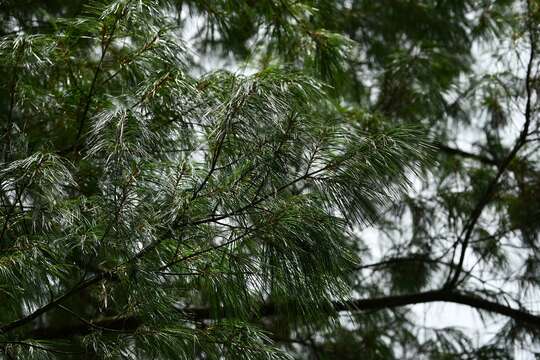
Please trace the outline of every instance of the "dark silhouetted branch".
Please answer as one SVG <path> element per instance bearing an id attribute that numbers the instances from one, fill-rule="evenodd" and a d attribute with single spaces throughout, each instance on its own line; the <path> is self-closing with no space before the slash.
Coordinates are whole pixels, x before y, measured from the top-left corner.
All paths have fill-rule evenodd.
<path id="1" fill-rule="evenodd" d="M 417 304 L 436 302 L 444 302 L 465 305 L 475 309 L 508 317 L 527 327 L 540 329 L 540 316 L 531 313 L 524 309 L 515 308 L 482 298 L 476 295 L 449 290 L 434 290 L 419 293 L 342 301 L 333 302 L 334 312 L 347 312 L 388 309 Z M 122 332 L 132 332 L 145 324 L 141 318 L 134 316 L 124 316 L 98 319 L 90 322 L 86 321 L 74 324 L 59 327 L 54 325 L 37 328 L 26 334 L 27 338 L 42 339 L 56 339 L 88 334 L 97 328 L 101 331 Z M 207 307 L 194 307 L 179 310 L 187 319 L 199 321 L 216 319 L 225 317 L 225 313 L 214 311 Z M 258 317 L 279 316 L 279 309 L 270 303 L 261 307 L 258 313 Z"/>

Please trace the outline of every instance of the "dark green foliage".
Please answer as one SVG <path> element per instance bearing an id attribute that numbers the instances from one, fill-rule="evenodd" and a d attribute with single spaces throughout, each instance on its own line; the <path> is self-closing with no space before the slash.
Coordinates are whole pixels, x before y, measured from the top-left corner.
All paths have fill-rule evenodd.
<path id="1" fill-rule="evenodd" d="M 529 302 L 539 287 L 538 235 L 540 231 L 536 51 L 540 15 L 538 3 L 504 0 L 386 1 L 228 1 L 103 0 L 97 1 L 7 1 L 0 5 L 0 298 L 0 357 L 7 359 L 61 358 L 192 359 L 512 359 L 514 346 L 538 346 L 539 320 Z M 456 328 L 424 326 L 406 305 L 438 301 L 453 302 L 508 319 L 496 337 L 478 342 Z M 483 50 L 494 64 L 479 67 Z M 376 238 L 360 232 L 367 228 L 378 231 Z"/>

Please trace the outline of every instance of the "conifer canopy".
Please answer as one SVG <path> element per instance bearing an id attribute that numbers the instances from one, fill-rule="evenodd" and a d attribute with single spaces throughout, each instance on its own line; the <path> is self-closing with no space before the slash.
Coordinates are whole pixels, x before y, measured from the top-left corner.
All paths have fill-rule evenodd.
<path id="1" fill-rule="evenodd" d="M 537 1 L 489 0 L 133 0 L 65 1 L 5 0 L 0 5 L 0 359 L 511 359 L 540 353 L 540 183 L 538 101 L 540 5 Z M 433 304 L 455 311 L 454 320 L 473 309 L 487 331 L 480 336 L 456 326 L 430 326 L 420 318 L 437 314 L 416 304 Z"/>

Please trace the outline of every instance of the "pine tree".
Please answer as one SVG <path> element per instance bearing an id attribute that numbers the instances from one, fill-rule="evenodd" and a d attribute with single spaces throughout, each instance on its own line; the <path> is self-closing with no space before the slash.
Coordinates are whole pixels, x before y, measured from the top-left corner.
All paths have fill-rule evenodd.
<path id="1" fill-rule="evenodd" d="M 513 358 L 516 347 L 532 352 L 540 339 L 540 320 L 531 301 L 539 289 L 540 176 L 537 150 L 537 53 L 540 5 L 532 0 L 320 1 L 316 0 L 204 1 L 121 0 L 51 2 L 9 1 L 0 6 L 1 143 L 0 152 L 0 357 L 7 359 L 57 358 L 62 359 L 286 359 L 500 359 Z M 490 342 L 479 344 L 457 328 L 423 328 L 408 305 L 434 302 L 462 304 L 504 322 Z M 377 230 L 377 245 L 361 231 L 367 228 Z"/>

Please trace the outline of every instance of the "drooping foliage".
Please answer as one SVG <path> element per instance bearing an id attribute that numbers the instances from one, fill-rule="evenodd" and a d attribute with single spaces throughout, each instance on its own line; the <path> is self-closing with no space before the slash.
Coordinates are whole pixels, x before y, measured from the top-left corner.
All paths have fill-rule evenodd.
<path id="1" fill-rule="evenodd" d="M 1 138 L 0 197 L 0 341 L 3 358 L 254 359 L 336 359 L 471 358 L 512 358 L 516 347 L 537 347 L 540 320 L 529 303 L 538 289 L 538 187 L 536 99 L 536 49 L 540 10 L 538 4 L 505 0 L 447 1 L 173 1 L 139 0 L 47 2 L 8 1 L 0 7 Z M 447 302 L 467 305 L 504 321 L 491 339 L 478 343 L 456 328 L 423 328 L 407 304 Z"/>

